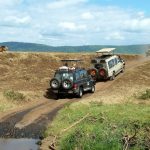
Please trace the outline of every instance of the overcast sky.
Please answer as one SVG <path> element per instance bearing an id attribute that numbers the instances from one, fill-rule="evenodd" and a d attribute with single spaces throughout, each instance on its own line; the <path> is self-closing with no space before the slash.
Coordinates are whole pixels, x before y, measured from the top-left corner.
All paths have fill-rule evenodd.
<path id="1" fill-rule="evenodd" d="M 99 45 L 110 44 L 116 45 L 143 44 L 150 43 L 150 0 L 0 0 L 0 42 L 11 41 L 25 42 L 38 43 L 56 46 L 67 45 Z"/>

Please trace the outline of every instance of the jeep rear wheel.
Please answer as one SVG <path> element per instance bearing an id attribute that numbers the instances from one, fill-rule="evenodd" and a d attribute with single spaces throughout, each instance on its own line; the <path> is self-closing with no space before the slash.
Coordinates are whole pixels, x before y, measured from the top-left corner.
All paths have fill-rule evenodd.
<path id="1" fill-rule="evenodd" d="M 71 80 L 67 79 L 65 79 L 64 81 L 63 79 L 62 86 L 64 89 L 71 89 L 73 85 L 73 82 Z"/>
<path id="2" fill-rule="evenodd" d="M 58 79 L 54 78 L 50 81 L 50 85 L 52 89 L 58 89 L 60 87 L 60 83 Z"/>
<path id="3" fill-rule="evenodd" d="M 80 99 L 83 95 L 83 90 L 80 86 L 79 91 L 77 95 Z"/>

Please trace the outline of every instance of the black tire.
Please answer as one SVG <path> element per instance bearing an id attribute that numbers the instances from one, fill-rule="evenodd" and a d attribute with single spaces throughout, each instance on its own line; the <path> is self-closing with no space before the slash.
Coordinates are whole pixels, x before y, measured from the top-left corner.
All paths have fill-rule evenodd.
<path id="1" fill-rule="evenodd" d="M 55 100 L 59 100 L 60 96 L 61 95 L 57 94 L 55 96 Z"/>
<path id="2" fill-rule="evenodd" d="M 115 71 L 112 76 L 111 75 L 110 80 L 114 80 L 115 78 Z"/>
<path id="3" fill-rule="evenodd" d="M 58 89 L 60 86 L 60 81 L 58 79 L 54 78 L 50 81 L 50 87 L 53 89 Z"/>
<path id="4" fill-rule="evenodd" d="M 63 94 L 62 93 L 58 93 L 54 95 L 56 96 L 55 99 L 56 100 L 58 100 L 63 98 Z"/>
<path id="5" fill-rule="evenodd" d="M 90 92 L 93 93 L 95 92 L 95 88 L 94 84 L 91 88 Z"/>
<path id="6" fill-rule="evenodd" d="M 83 90 L 81 86 L 79 89 L 78 95 L 77 93 L 78 98 L 82 98 L 83 94 Z"/>
<path id="7" fill-rule="evenodd" d="M 96 68 L 92 68 L 88 70 L 88 74 L 91 75 L 91 76 L 96 82 L 98 74 L 98 70 Z"/>
<path id="8" fill-rule="evenodd" d="M 72 88 L 73 85 L 73 81 L 69 79 L 64 79 L 62 82 L 62 87 L 67 90 Z"/>
<path id="9" fill-rule="evenodd" d="M 106 79 L 107 77 L 107 72 L 105 68 L 100 68 L 99 71 L 99 77 L 103 79 Z"/>
<path id="10" fill-rule="evenodd" d="M 122 69 L 121 72 L 122 73 L 126 72 L 125 71 L 125 66 L 124 65 Z"/>

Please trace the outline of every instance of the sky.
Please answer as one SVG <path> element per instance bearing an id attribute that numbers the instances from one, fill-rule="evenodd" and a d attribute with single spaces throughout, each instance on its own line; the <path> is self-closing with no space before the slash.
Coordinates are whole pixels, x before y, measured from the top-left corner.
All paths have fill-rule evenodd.
<path id="1" fill-rule="evenodd" d="M 10 41 L 25 42 L 45 44 L 55 46 L 63 46 L 70 45 L 74 46 L 79 45 L 120 45 L 143 44 L 150 44 L 150 0 L 0 0 L 0 42 L 6 42 Z"/>

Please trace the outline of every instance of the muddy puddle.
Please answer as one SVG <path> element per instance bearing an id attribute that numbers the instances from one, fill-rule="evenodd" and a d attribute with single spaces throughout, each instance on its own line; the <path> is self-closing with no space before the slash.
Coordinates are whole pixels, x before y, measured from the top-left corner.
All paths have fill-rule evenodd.
<path id="1" fill-rule="evenodd" d="M 0 150 L 39 150 L 39 146 L 36 144 L 38 141 L 39 140 L 31 139 L 4 139 L 0 138 Z"/>

